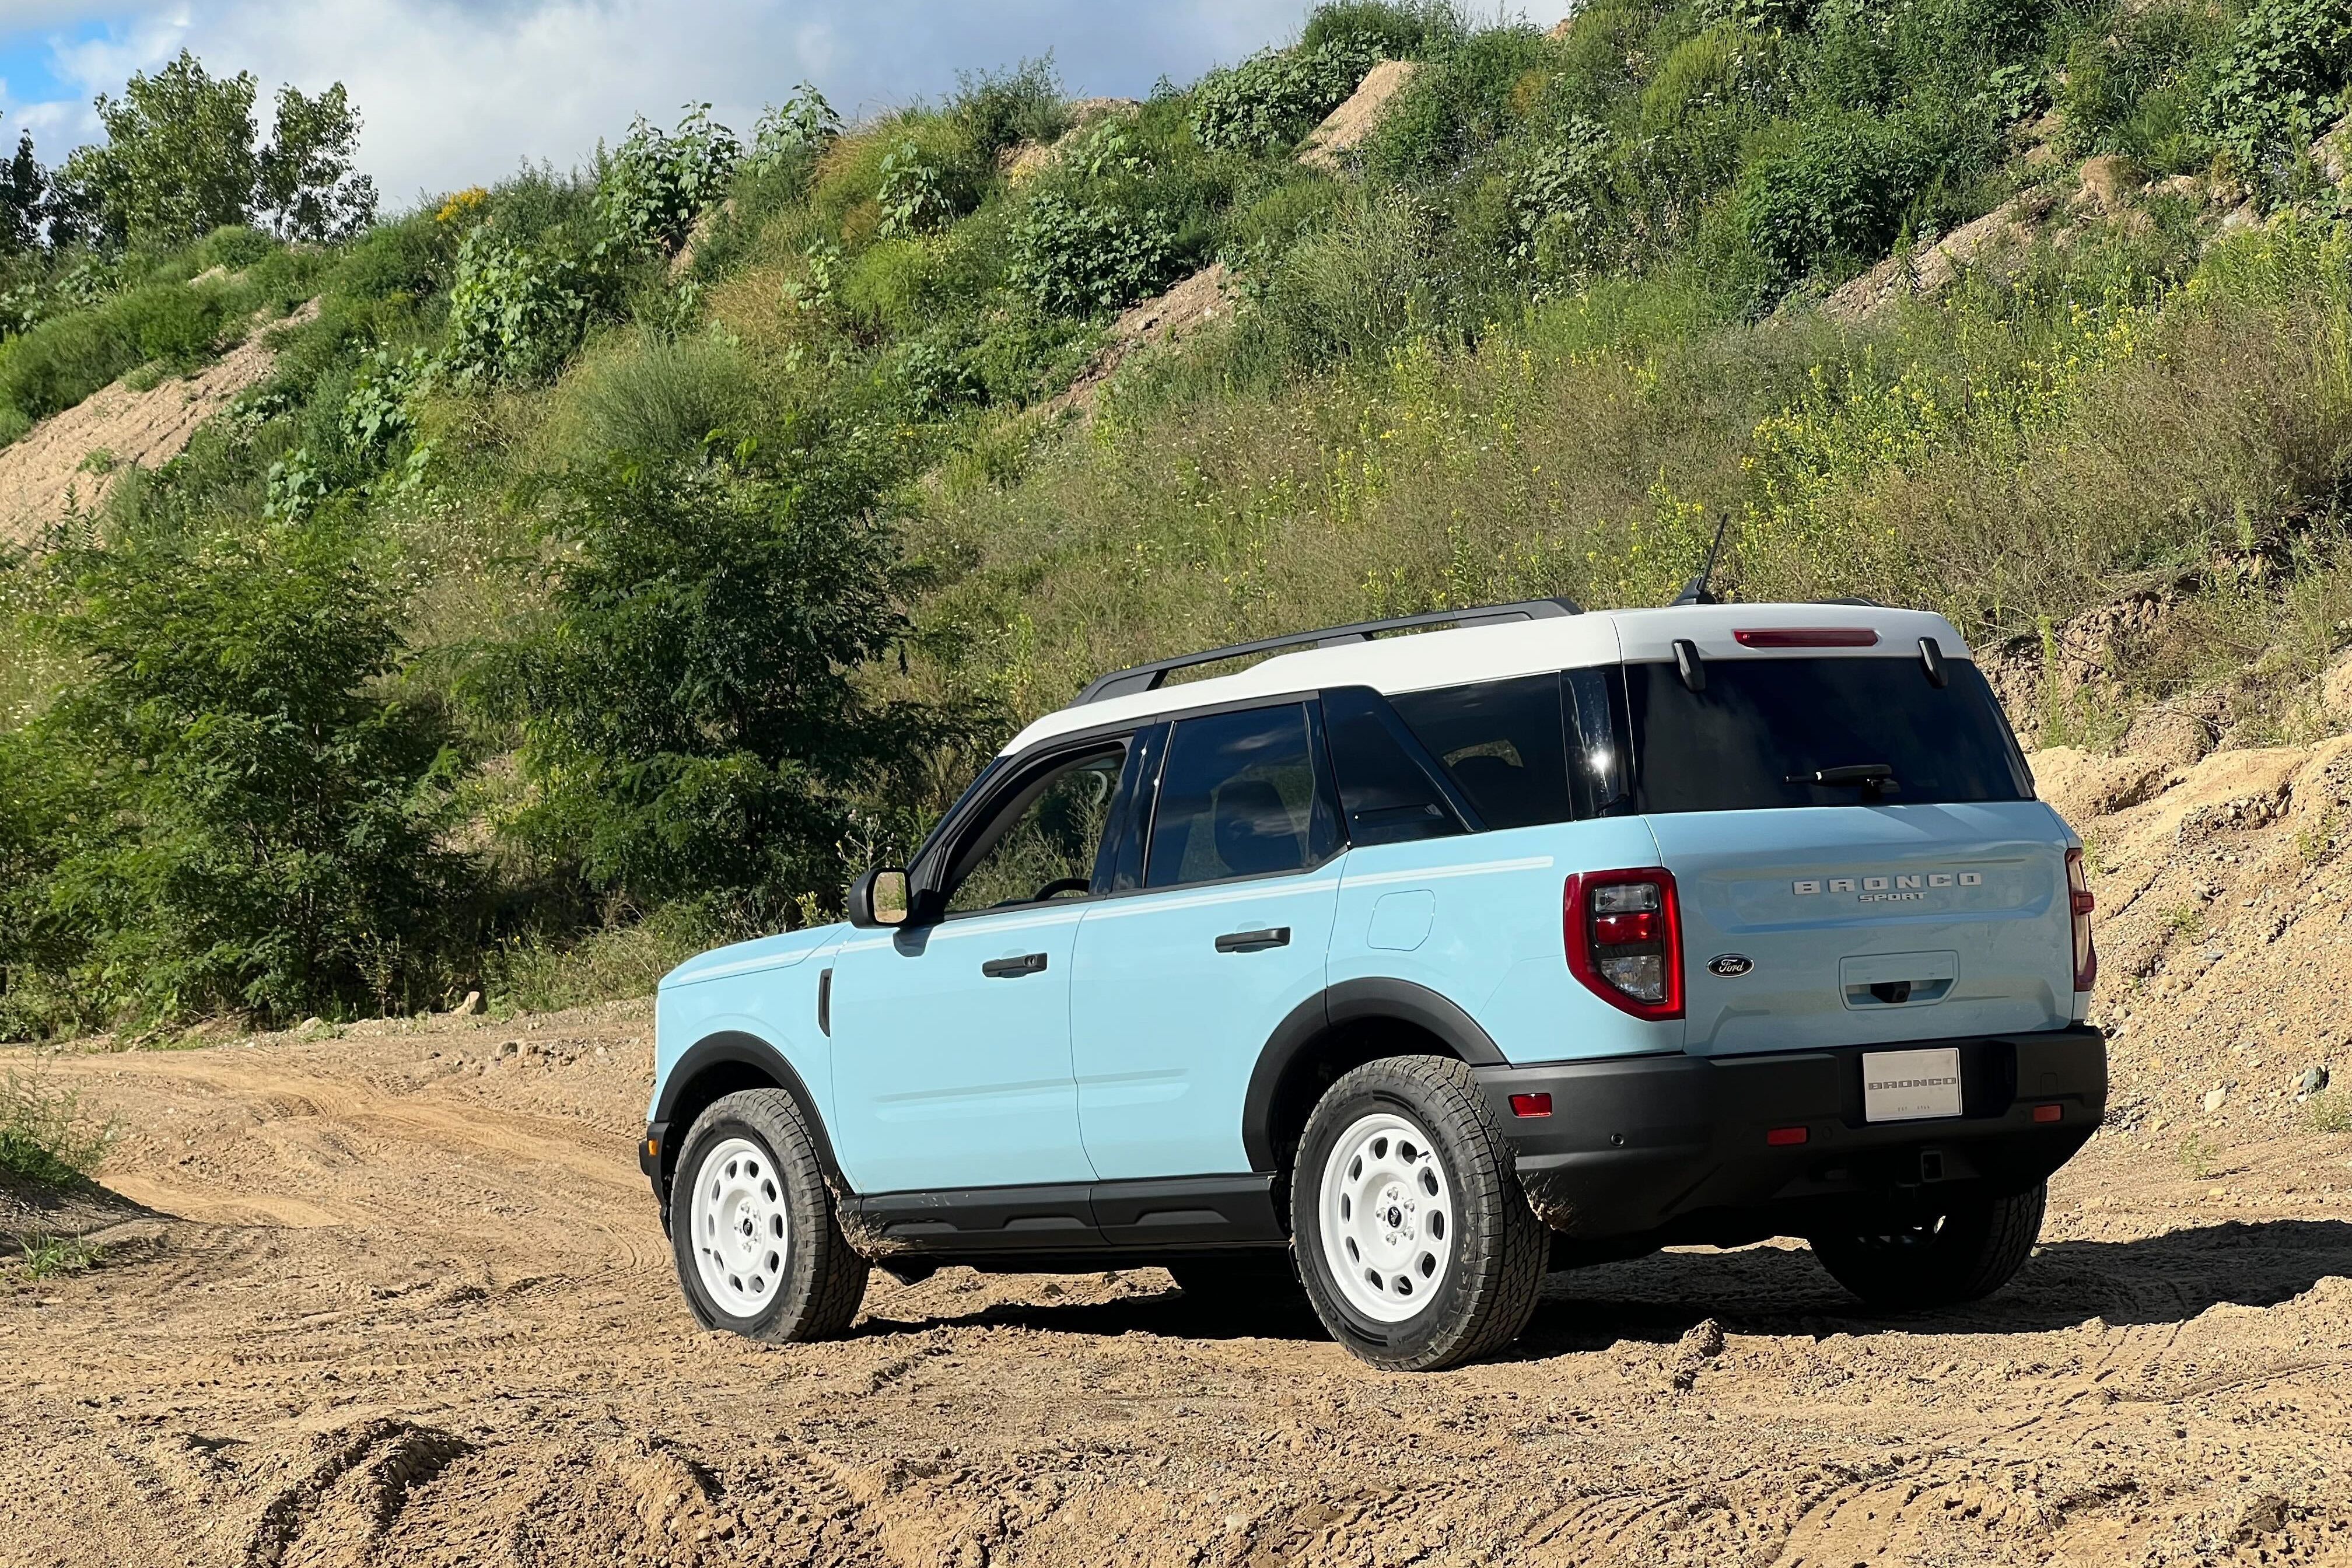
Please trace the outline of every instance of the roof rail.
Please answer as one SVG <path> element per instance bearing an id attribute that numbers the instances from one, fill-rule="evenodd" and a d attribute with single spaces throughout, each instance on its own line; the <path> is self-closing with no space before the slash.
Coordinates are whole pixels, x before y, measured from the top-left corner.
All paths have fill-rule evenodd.
<path id="1" fill-rule="evenodd" d="M 1171 674 L 1190 668 L 1285 649 L 1370 640 L 1385 634 L 1441 626 L 1461 626 L 1503 621 L 1547 619 L 1580 614 L 1580 607 L 1563 597 L 1430 613 L 1351 624 L 1229 646 L 1111 672 L 1096 679 L 1076 698 L 1075 706 L 1160 689 Z"/>

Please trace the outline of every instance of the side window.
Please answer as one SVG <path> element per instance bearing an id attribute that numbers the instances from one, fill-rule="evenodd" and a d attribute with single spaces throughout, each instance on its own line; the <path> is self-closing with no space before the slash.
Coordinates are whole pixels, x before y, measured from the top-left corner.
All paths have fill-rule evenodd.
<path id="1" fill-rule="evenodd" d="M 1161 775 L 1149 848 L 1145 887 L 1154 888 L 1302 869 L 1329 852 L 1337 834 L 1319 801 L 1306 708 L 1295 702 L 1278 707 L 1208 716 L 1177 723 Z"/>
<path id="2" fill-rule="evenodd" d="M 960 850 L 945 906 L 949 916 L 1089 892 L 1127 748 L 1123 742 L 1062 761 L 1020 782 Z"/>
<path id="3" fill-rule="evenodd" d="M 1326 689 L 1321 699 L 1339 797 L 1351 844 L 1366 847 L 1454 835 L 1465 831 L 1464 822 L 1410 731 L 1404 730 L 1385 700 L 1366 688 Z"/>
<path id="4" fill-rule="evenodd" d="M 1576 814 L 1570 795 L 1559 675 L 1541 675 L 1393 696 L 1391 703 L 1414 734 L 1439 761 L 1488 828 L 1501 829 L 1570 820 Z"/>
<path id="5" fill-rule="evenodd" d="M 1563 676 L 1570 715 L 1570 781 L 1579 816 L 1601 816 L 1627 814 L 1635 808 L 1628 778 L 1630 757 L 1622 738 L 1623 704 L 1622 667 L 1572 668 Z"/>

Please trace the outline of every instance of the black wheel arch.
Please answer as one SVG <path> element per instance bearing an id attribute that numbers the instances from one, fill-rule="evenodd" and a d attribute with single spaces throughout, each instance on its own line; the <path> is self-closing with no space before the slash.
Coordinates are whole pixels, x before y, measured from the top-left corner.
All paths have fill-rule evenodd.
<path id="1" fill-rule="evenodd" d="M 664 1079 L 651 1121 L 669 1130 L 663 1141 L 658 1184 L 667 1225 L 669 1192 L 682 1143 L 694 1120 L 719 1099 L 740 1089 L 779 1088 L 793 1098 L 809 1131 L 828 1182 L 841 1188 L 842 1175 L 823 1116 L 804 1080 L 783 1053 L 761 1037 L 741 1031 L 721 1031 L 704 1037 L 685 1052 Z"/>
<path id="2" fill-rule="evenodd" d="M 1339 982 L 1299 1005 L 1277 1026 L 1262 1049 L 1249 1082 L 1243 1112 L 1243 1142 L 1253 1171 L 1277 1172 L 1284 1168 L 1324 1087 L 1357 1066 L 1385 1056 L 1449 1054 L 1471 1066 L 1507 1065 L 1507 1058 L 1477 1021 L 1454 1001 L 1428 987 L 1395 978 L 1366 977 Z"/>

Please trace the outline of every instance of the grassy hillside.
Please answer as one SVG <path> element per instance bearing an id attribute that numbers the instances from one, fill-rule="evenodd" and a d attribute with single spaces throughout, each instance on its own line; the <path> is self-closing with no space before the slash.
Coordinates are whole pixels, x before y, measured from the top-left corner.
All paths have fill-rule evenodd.
<path id="1" fill-rule="evenodd" d="M 669 132 L 640 124 L 593 168 L 466 192 L 333 248 L 293 251 L 236 230 L 170 257 L 47 258 L 7 293 L 40 321 L 0 341 L 0 443 L 112 376 L 202 357 L 238 312 L 315 291 L 323 308 L 259 387 L 162 471 L 118 484 L 95 526 L 59 533 L 0 574 L 0 1035 L 241 1011 L 274 1017 L 440 1005 L 478 985 L 529 1004 L 642 987 L 669 955 L 723 933 L 824 917 L 850 869 L 908 845 L 1001 736 L 1106 668 L 1268 630 L 1547 593 L 1604 606 L 1666 599 L 1728 519 L 1723 582 L 1739 597 L 1867 595 L 1937 606 L 2008 661 L 2042 738 L 2110 744 L 2147 704 L 2193 692 L 2231 742 L 2295 734 L 2321 722 L 2305 691 L 2352 628 L 2343 517 L 2352 461 L 2352 225 L 2322 136 L 2345 110 L 2352 10 L 2343 0 L 1594 2 L 1555 37 L 1402 5 L 1324 5 L 1294 44 L 1139 104 L 1069 103 L 1046 64 L 969 78 L 950 99 L 847 127 L 805 86 L 740 137 L 691 110 Z M 1085 413 L 1055 402 L 1105 352 L 1118 311 L 1218 262 L 1234 307 L 1177 345 L 1128 355 Z M 1928 295 L 1866 311 L 1839 287 L 1887 259 L 1932 279 L 1931 242 L 1991 215 L 2010 237 Z M 1300 164 L 1300 139 L 1382 58 L 1417 62 L 1368 140 L 1329 169 Z M 2143 605 L 2086 643 L 2077 617 L 2122 600 Z"/>

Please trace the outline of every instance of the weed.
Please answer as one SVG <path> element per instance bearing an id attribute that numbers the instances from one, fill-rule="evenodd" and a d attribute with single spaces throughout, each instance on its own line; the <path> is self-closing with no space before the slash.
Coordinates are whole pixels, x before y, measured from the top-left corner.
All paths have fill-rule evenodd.
<path id="1" fill-rule="evenodd" d="M 2203 940 L 2207 932 L 2207 914 L 2203 904 L 2194 900 L 2185 900 L 2170 909 L 2167 918 L 2168 926 L 2174 936 L 2192 942 Z"/>
<path id="2" fill-rule="evenodd" d="M 2177 1163 L 2188 1177 L 2194 1181 L 2210 1180 L 2217 1173 L 2215 1164 L 2221 1152 L 2217 1144 L 2200 1134 L 2191 1132 L 2181 1140 L 2176 1152 Z"/>
<path id="3" fill-rule="evenodd" d="M 2329 1089 L 2314 1096 L 2305 1103 L 2304 1111 L 2306 1123 L 2313 1131 L 2329 1134 L 2352 1133 L 2352 1091 Z"/>
<path id="4" fill-rule="evenodd" d="M 35 1235 L 23 1237 L 23 1255 L 12 1269 L 27 1281 L 37 1282 L 58 1276 L 85 1272 L 102 1266 L 105 1260 L 104 1247 L 79 1238 Z"/>
<path id="5" fill-rule="evenodd" d="M 51 1089 L 12 1069 L 0 1077 L 0 1173 L 48 1185 L 72 1181 L 94 1168 L 114 1131 L 111 1124 L 93 1121 L 75 1091 Z"/>

